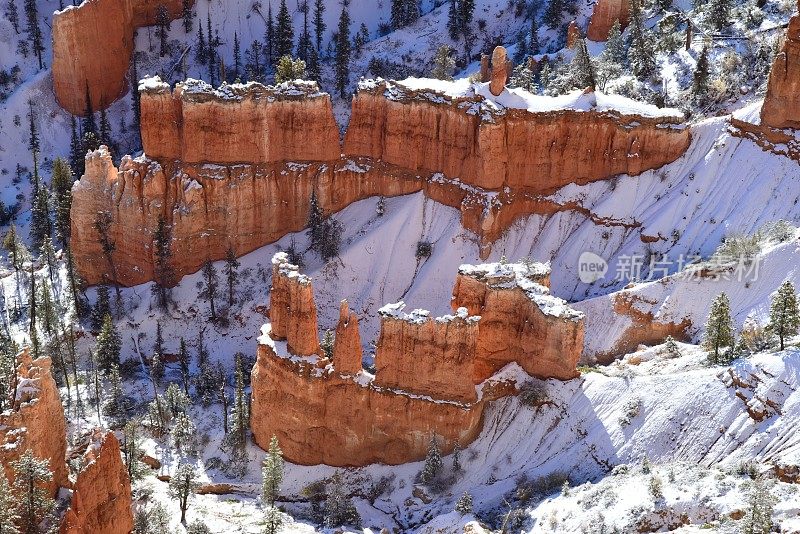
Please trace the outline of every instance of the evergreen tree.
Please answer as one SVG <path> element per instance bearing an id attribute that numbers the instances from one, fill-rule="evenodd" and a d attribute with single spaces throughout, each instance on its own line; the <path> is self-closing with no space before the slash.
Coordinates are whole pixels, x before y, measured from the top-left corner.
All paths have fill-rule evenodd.
<path id="1" fill-rule="evenodd" d="M 450 37 L 454 40 L 457 40 L 461 34 L 462 29 L 457 0 L 450 0 L 448 15 L 448 21 L 447 26 Z"/>
<path id="2" fill-rule="evenodd" d="M 110 315 L 106 314 L 104 318 L 102 327 L 96 341 L 96 351 L 99 367 L 104 370 L 108 370 L 114 365 L 119 366 L 122 343 L 120 336 L 115 327 Z"/>
<path id="3" fill-rule="evenodd" d="M 192 11 L 191 0 L 182 0 L 182 18 L 184 30 L 187 35 L 192 31 L 193 22 L 192 21 Z"/>
<path id="4" fill-rule="evenodd" d="M 256 81 L 263 82 L 264 80 L 262 62 L 261 64 L 262 55 L 264 51 L 261 44 L 258 40 L 254 40 L 251 44 L 250 48 L 245 52 L 245 63 L 246 79 L 249 81 Z"/>
<path id="5" fill-rule="evenodd" d="M 420 16 L 419 5 L 417 0 L 392 0 L 391 7 L 391 23 L 393 28 L 398 29 L 414 23 Z"/>
<path id="6" fill-rule="evenodd" d="M 265 40 L 264 51 L 266 55 L 267 65 L 272 65 L 275 57 L 276 47 L 276 30 L 275 23 L 272 11 L 271 1 L 268 7 L 268 14 L 265 32 Z"/>
<path id="7" fill-rule="evenodd" d="M 92 328 L 99 331 L 102 327 L 106 316 L 111 314 L 109 288 L 104 285 L 97 286 L 97 296 L 96 303 L 92 310 L 90 318 Z"/>
<path id="8" fill-rule="evenodd" d="M 3 240 L 3 245 L 8 254 L 12 267 L 15 271 L 17 295 L 17 302 L 19 303 L 21 292 L 21 286 L 20 273 L 26 261 L 30 260 L 30 254 L 25 246 L 19 237 L 15 226 L 11 225 Z"/>
<path id="9" fill-rule="evenodd" d="M 82 143 L 77 131 L 77 122 L 74 116 L 71 115 L 71 129 L 70 152 L 70 166 L 73 171 L 76 178 L 80 178 L 84 174 L 85 156 Z"/>
<path id="10" fill-rule="evenodd" d="M 216 61 L 217 57 L 216 50 L 216 42 L 214 38 L 214 34 L 212 28 L 210 13 L 210 10 L 207 15 L 207 62 L 209 82 L 212 86 L 216 85 L 215 81 L 217 72 L 217 65 Z"/>
<path id="11" fill-rule="evenodd" d="M 308 16 L 309 12 L 308 0 L 304 0 L 297 5 L 303 14 L 303 29 L 297 47 L 297 57 L 304 62 L 308 61 L 310 47 L 313 47 L 311 34 L 309 28 Z"/>
<path id="12" fill-rule="evenodd" d="M 703 347 L 709 354 L 709 362 L 716 364 L 722 363 L 724 364 L 729 363 L 731 351 L 735 343 L 732 323 L 730 313 L 730 303 L 726 293 L 721 293 L 712 303 L 709 315 L 705 327 L 705 332 L 703 342 Z M 723 352 L 724 347 L 728 347 L 727 351 Z"/>
<path id="13" fill-rule="evenodd" d="M 101 108 L 100 113 L 99 136 L 99 140 L 101 144 L 105 145 L 111 150 L 114 144 L 112 140 L 111 132 L 111 126 L 108 120 L 107 114 L 105 108 Z"/>
<path id="14" fill-rule="evenodd" d="M 355 51 L 356 57 L 360 57 L 364 46 L 369 40 L 369 30 L 363 22 L 359 27 L 359 31 L 355 35 L 353 44 Z"/>
<path id="15" fill-rule="evenodd" d="M 705 45 L 701 51 L 697 61 L 693 77 L 692 91 L 693 95 L 697 101 L 702 101 L 708 93 L 709 61 L 708 54 L 708 49 Z"/>
<path id="16" fill-rule="evenodd" d="M 309 214 L 307 222 L 307 235 L 309 238 L 310 248 L 313 250 L 318 250 L 323 237 L 322 234 L 324 217 L 323 212 L 319 204 L 316 192 L 312 190 L 310 201 L 310 205 Z"/>
<path id="17" fill-rule="evenodd" d="M 654 45 L 652 33 L 644 27 L 644 16 L 642 12 L 641 0 L 631 0 L 630 45 L 628 55 L 633 73 L 640 80 L 645 80 L 654 74 L 656 70 L 656 61 Z"/>
<path id="18" fill-rule="evenodd" d="M 329 360 L 333 360 L 334 351 L 334 347 L 335 341 L 333 332 L 329 328 L 325 332 L 320 344 L 321 349 L 325 357 L 329 359 Z"/>
<path id="19" fill-rule="evenodd" d="M 172 477 L 169 482 L 169 495 L 178 501 L 181 512 L 180 522 L 185 523 L 189 500 L 199 486 L 196 469 L 193 464 L 185 463 L 181 463 Z"/>
<path id="20" fill-rule="evenodd" d="M 312 46 L 309 50 L 309 59 L 307 65 L 307 75 L 310 80 L 313 80 L 319 83 L 321 82 L 321 67 L 319 55 L 316 48 Z"/>
<path id="21" fill-rule="evenodd" d="M 281 450 L 276 436 L 274 434 L 271 439 L 269 449 L 262 465 L 262 500 L 272 508 L 279 493 L 280 486 L 284 475 L 284 463 Z"/>
<path id="22" fill-rule="evenodd" d="M 326 489 L 326 496 L 324 506 L 324 525 L 329 528 L 333 528 L 345 525 L 355 526 L 356 527 L 360 525 L 361 519 L 350 497 L 347 493 L 343 479 L 339 471 L 336 471 L 328 482 Z"/>
<path id="23" fill-rule="evenodd" d="M 219 278 L 216 269 L 211 261 L 207 261 L 202 268 L 202 289 L 200 293 L 200 296 L 208 301 L 210 306 L 211 316 L 212 321 L 217 319 L 216 312 L 215 301 L 219 284 Z"/>
<path id="24" fill-rule="evenodd" d="M 665 343 L 664 351 L 668 358 L 677 358 L 681 356 L 680 350 L 677 344 L 672 336 L 667 336 Z"/>
<path id="25" fill-rule="evenodd" d="M 625 52 L 624 41 L 622 37 L 621 26 L 619 19 L 616 19 L 609 31 L 604 51 L 609 59 L 621 65 L 625 58 Z"/>
<path id="26" fill-rule="evenodd" d="M 173 447 L 177 450 L 180 455 L 190 454 L 194 454 L 196 428 L 187 414 L 182 412 L 177 415 L 170 435 L 172 440 Z"/>
<path id="27" fill-rule="evenodd" d="M 236 80 L 240 78 L 241 74 L 241 60 L 240 43 L 238 37 L 238 35 L 235 31 L 234 35 L 233 58 L 234 64 L 233 79 Z"/>
<path id="28" fill-rule="evenodd" d="M 551 0 L 547 5 L 544 11 L 542 19 L 547 26 L 552 29 L 557 29 L 561 23 L 565 6 L 564 0 Z"/>
<path id="29" fill-rule="evenodd" d="M 538 90 L 535 81 L 535 74 L 532 68 L 532 59 L 515 67 L 509 84 L 514 87 L 519 87 L 533 94 L 535 94 Z"/>
<path id="30" fill-rule="evenodd" d="M 539 27 L 537 17 L 537 13 L 534 11 L 531 16 L 531 23 L 528 36 L 528 53 L 531 55 L 535 55 L 539 53 L 541 47 L 538 35 Z"/>
<path id="31" fill-rule="evenodd" d="M 620 20 L 616 20 L 609 31 L 608 38 L 605 48 L 598 58 L 598 65 L 596 75 L 597 86 L 601 91 L 605 90 L 606 85 L 608 82 L 617 78 L 622 75 L 622 67 L 625 55 L 624 43 L 621 34 Z"/>
<path id="32" fill-rule="evenodd" d="M 453 471 L 457 473 L 462 470 L 462 466 L 460 461 L 461 449 L 460 445 L 457 441 L 454 448 L 453 453 L 452 463 Z"/>
<path id="33" fill-rule="evenodd" d="M 234 300 L 234 290 L 239 277 L 238 269 L 240 266 L 240 262 L 238 261 L 232 248 L 229 247 L 226 254 L 225 264 L 223 268 L 223 272 L 226 278 L 228 291 L 228 304 L 229 308 L 233 306 Z"/>
<path id="34" fill-rule="evenodd" d="M 265 512 L 264 521 L 264 534 L 278 534 L 279 531 L 283 523 L 283 519 L 280 510 L 273 506 L 269 506 Z"/>
<path id="35" fill-rule="evenodd" d="M 322 50 L 322 40 L 327 26 L 324 20 L 325 3 L 324 0 L 315 0 L 314 7 L 314 12 L 313 23 L 316 47 L 317 51 Z"/>
<path id="36" fill-rule="evenodd" d="M 171 247 L 172 237 L 171 230 L 164 219 L 163 216 L 159 215 L 157 226 L 154 236 L 155 282 L 154 290 L 158 297 L 158 303 L 161 308 L 166 311 L 170 296 L 170 288 L 176 284 L 176 275 L 171 263 L 172 252 Z"/>
<path id="37" fill-rule="evenodd" d="M 0 534 L 22 534 L 19 528 L 22 519 L 20 515 L 20 504 L 11 487 L 5 475 L 4 470 L 0 469 Z"/>
<path id="38" fill-rule="evenodd" d="M 41 252 L 44 241 L 50 237 L 52 233 L 52 222 L 50 216 L 50 208 L 48 191 L 45 187 L 41 186 L 36 189 L 33 200 L 33 204 L 31 208 L 31 220 L 30 227 L 31 245 L 35 251 Z"/>
<path id="39" fill-rule="evenodd" d="M 188 395 L 181 387 L 174 383 L 170 383 L 165 393 L 165 401 L 168 412 L 169 418 L 176 418 L 178 415 L 186 413 L 191 403 L 191 401 Z"/>
<path id="40" fill-rule="evenodd" d="M 72 197 L 71 190 L 74 182 L 71 168 L 64 158 L 59 157 L 54 161 L 52 173 L 51 186 L 51 192 L 55 217 L 55 225 L 56 234 L 65 249 L 69 247 L 69 240 L 71 233 L 71 226 L 70 217 Z"/>
<path id="41" fill-rule="evenodd" d="M 196 61 L 202 65 L 206 65 L 208 58 L 208 53 L 207 46 L 202 23 L 198 24 L 198 29 L 197 44 L 195 53 L 195 57 Z"/>
<path id="42" fill-rule="evenodd" d="M 42 523 L 49 518 L 56 505 L 45 486 L 52 480 L 53 475 L 49 467 L 49 462 L 35 457 L 30 449 L 22 454 L 20 458 L 11 464 L 15 474 L 14 481 L 14 490 L 19 500 L 19 512 L 20 520 L 19 525 L 23 534 L 37 534 L 47 532 L 42 527 Z"/>
<path id="43" fill-rule="evenodd" d="M 163 57 L 169 52 L 168 39 L 168 34 L 171 24 L 171 18 L 169 12 L 164 4 L 159 4 L 156 11 L 156 32 L 159 39 L 160 46 L 159 57 Z"/>
<path id="44" fill-rule="evenodd" d="M 249 425 L 249 412 L 244 390 L 245 386 L 244 375 L 242 365 L 241 357 L 238 353 L 235 358 L 235 393 L 232 417 L 232 430 L 229 441 L 237 451 L 242 451 L 245 449 L 247 436 L 247 429 Z"/>
<path id="45" fill-rule="evenodd" d="M 432 435 L 430 440 L 425 462 L 423 469 L 420 475 L 420 479 L 423 484 L 430 484 L 441 472 L 443 468 L 443 463 L 440 451 L 434 435 Z"/>
<path id="46" fill-rule="evenodd" d="M 186 530 L 187 534 L 212 534 L 212 532 L 208 526 L 204 523 L 198 519 L 195 519 L 187 525 Z"/>
<path id="47" fill-rule="evenodd" d="M 31 49 L 37 56 L 39 69 L 44 69 L 42 54 L 45 49 L 38 14 L 37 4 L 36 0 L 25 0 L 24 6 L 27 24 L 26 30 L 31 44 Z"/>
<path id="48" fill-rule="evenodd" d="M 752 482 L 750 494 L 741 532 L 744 534 L 768 534 L 772 532 L 772 515 L 774 510 L 775 498 L 771 493 L 770 489 L 762 479 L 758 478 Z"/>
<path id="49" fill-rule="evenodd" d="M 585 39 L 582 38 L 578 40 L 576 53 L 571 63 L 571 68 L 573 80 L 573 84 L 578 88 L 583 89 L 587 87 L 594 90 L 596 86 L 596 80 L 595 71 L 588 50 Z"/>
<path id="50" fill-rule="evenodd" d="M 178 359 L 180 366 L 184 392 L 187 396 L 189 394 L 190 370 L 190 355 L 187 348 L 185 340 L 182 336 L 180 340 Z"/>
<path id="51" fill-rule="evenodd" d="M 291 15 L 289 13 L 286 0 L 281 0 L 276 22 L 275 33 L 275 57 L 280 58 L 287 55 L 291 55 L 294 47 L 294 32 Z"/>
<path id="52" fill-rule="evenodd" d="M 473 509 L 472 510 L 473 503 L 472 496 L 468 492 L 464 492 L 461 496 L 456 503 L 455 507 L 455 511 L 464 516 L 472 513 Z"/>
<path id="53" fill-rule="evenodd" d="M 85 94 L 85 110 L 81 125 L 82 132 L 84 136 L 88 133 L 97 133 L 97 126 L 94 117 L 94 112 L 88 85 L 87 83 Z M 84 147 L 84 154 L 88 150 Z"/>
<path id="54" fill-rule="evenodd" d="M 121 379 L 118 365 L 113 363 L 110 367 L 109 376 L 109 383 L 110 385 L 108 398 L 104 407 L 105 414 L 118 417 L 123 415 L 124 411 L 124 394 L 121 385 Z"/>
<path id="55" fill-rule="evenodd" d="M 350 32 L 350 17 L 348 9 L 348 1 L 342 3 L 342 11 L 339 19 L 338 30 L 336 45 L 335 70 L 335 75 L 336 87 L 340 94 L 341 99 L 346 97 L 346 89 L 349 81 L 351 53 Z"/>
<path id="56" fill-rule="evenodd" d="M 779 350 L 783 351 L 785 347 L 785 342 L 788 337 L 796 335 L 800 326 L 800 311 L 798 307 L 797 297 L 794 285 L 788 280 L 782 284 L 773 298 L 770 309 L 770 319 L 766 330 L 773 335 L 777 336 L 779 340 Z"/>
<path id="57" fill-rule="evenodd" d="M 140 447 L 140 440 L 138 433 L 140 424 L 138 420 L 133 419 L 126 422 L 123 431 L 122 452 L 128 475 L 131 481 L 139 480 L 143 475 L 145 470 L 140 458 L 142 454 Z"/>
<path id="58" fill-rule="evenodd" d="M 446 45 L 441 45 L 438 49 L 434 59 L 434 68 L 431 75 L 434 78 L 442 80 L 452 80 L 452 74 L 455 68 L 455 61 L 451 56 L 452 49 Z"/>
<path id="59" fill-rule="evenodd" d="M 228 421 L 228 408 L 229 398 L 226 391 L 227 384 L 224 369 L 221 362 L 217 362 L 216 379 L 219 389 L 218 393 L 219 395 L 219 399 L 222 405 L 223 425 L 224 434 L 227 435 L 229 430 Z"/>
<path id="60" fill-rule="evenodd" d="M 707 14 L 707 19 L 712 28 L 716 31 L 721 31 L 730 24 L 731 8 L 731 0 L 709 0 Z"/>
<path id="61" fill-rule="evenodd" d="M 8 0 L 6 6 L 6 15 L 14 30 L 17 35 L 20 33 L 19 23 L 19 19 L 18 10 L 16 4 L 16 0 Z"/>
<path id="62" fill-rule="evenodd" d="M 294 59 L 290 56 L 287 55 L 280 58 L 276 67 L 275 74 L 275 83 L 278 84 L 305 78 L 306 63 L 301 59 Z"/>
<path id="63" fill-rule="evenodd" d="M 36 275 L 32 272 L 30 279 L 31 284 L 28 296 L 29 298 L 29 316 L 30 320 L 29 327 L 29 333 L 31 350 L 33 359 L 37 359 L 40 355 L 40 349 L 37 328 L 37 304 Z"/>
<path id="64" fill-rule="evenodd" d="M 140 96 L 138 90 L 132 90 L 132 108 L 134 115 L 134 129 L 138 136 L 141 122 L 141 117 Z M 131 64 L 130 68 L 131 72 L 131 80 L 135 81 L 138 80 L 137 55 L 135 51 L 131 54 Z M 82 175 L 82 170 L 81 173 L 75 175 L 80 176 Z M 83 164 L 81 164 L 81 171 L 83 168 Z"/>

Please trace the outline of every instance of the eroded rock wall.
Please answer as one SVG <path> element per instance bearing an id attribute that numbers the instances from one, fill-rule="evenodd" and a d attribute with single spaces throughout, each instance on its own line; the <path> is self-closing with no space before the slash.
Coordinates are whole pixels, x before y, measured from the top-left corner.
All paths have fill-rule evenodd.
<path id="1" fill-rule="evenodd" d="M 286 341 L 290 353 L 302 356 L 317 355 L 321 353 L 318 330 L 316 306 L 310 279 L 304 275 L 300 274 L 298 266 L 290 264 L 286 253 L 279 253 L 272 258 L 273 270 L 270 309 L 270 320 L 273 326 L 272 331 L 273 339 Z"/>
<path id="2" fill-rule="evenodd" d="M 68 472 L 65 458 L 67 449 L 65 417 L 57 386 L 51 372 L 51 360 L 47 356 L 32 360 L 27 348 L 18 356 L 16 392 L 13 406 L 0 415 L 0 462 L 10 483 L 15 479 L 11 464 L 27 451 L 31 451 L 34 456 L 43 460 L 48 460 L 53 477 L 48 487 L 49 494 L 55 495 L 60 487 L 69 487 Z"/>
<path id="3" fill-rule="evenodd" d="M 593 41 L 606 41 L 610 30 L 614 23 L 619 19 L 622 31 L 626 28 L 630 21 L 630 0 L 597 0 L 594 6 L 587 32 L 587 37 Z"/>
<path id="4" fill-rule="evenodd" d="M 770 73 L 767 90 L 761 113 L 761 125 L 774 128 L 800 128 L 800 15 L 796 15 L 790 20 L 783 48 L 774 61 Z"/>
<path id="5" fill-rule="evenodd" d="M 122 460 L 118 441 L 112 432 L 98 429 L 93 432 L 81 460 L 81 468 L 76 477 L 70 505 L 63 517 L 60 530 L 61 534 L 128 534 L 133 528 L 131 485 L 126 468 Z"/>
<path id="6" fill-rule="evenodd" d="M 344 153 L 351 156 L 366 156 L 411 169 L 416 172 L 439 172 L 473 186 L 489 190 L 508 188 L 547 192 L 573 182 L 582 183 L 605 179 L 623 173 L 635 175 L 675 160 L 687 149 L 690 139 L 689 131 L 679 125 L 680 120 L 666 117 L 654 118 L 608 112 L 565 110 L 532 113 L 522 109 L 506 109 L 501 113 L 490 113 L 481 106 L 482 97 L 451 98 L 429 91 L 415 91 L 382 82 L 374 85 L 363 85 L 354 99 L 352 115 L 345 138 Z"/>
<path id="7" fill-rule="evenodd" d="M 85 0 L 77 6 L 70 6 L 53 14 L 52 29 L 53 53 L 52 69 L 54 90 L 57 102 L 66 110 L 74 115 L 83 116 L 87 109 L 87 92 L 93 111 L 108 107 L 126 91 L 126 78 L 134 49 L 133 34 L 138 27 L 155 24 L 158 8 L 163 5 L 172 19 L 179 17 L 182 12 L 183 0 Z"/>

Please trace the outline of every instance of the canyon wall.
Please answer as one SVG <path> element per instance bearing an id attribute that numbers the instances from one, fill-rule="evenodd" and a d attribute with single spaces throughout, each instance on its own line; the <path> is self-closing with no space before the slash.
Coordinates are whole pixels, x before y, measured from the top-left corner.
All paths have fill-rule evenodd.
<path id="1" fill-rule="evenodd" d="M 345 138 L 344 153 L 350 156 L 365 156 L 408 168 L 416 172 L 440 172 L 449 177 L 457 177 L 465 184 L 489 190 L 508 188 L 533 190 L 540 193 L 548 192 L 570 183 L 586 183 L 624 173 L 634 175 L 676 160 L 686 149 L 690 139 L 689 130 L 679 126 L 682 121 L 679 117 L 650 118 L 634 114 L 624 115 L 612 110 L 590 111 L 571 109 L 531 112 L 526 109 L 502 108 L 490 105 L 482 95 L 454 97 L 428 90 L 411 90 L 398 82 L 362 83 L 353 101 L 352 115 Z M 585 101 L 589 106 L 593 96 L 587 95 Z"/>
<path id="2" fill-rule="evenodd" d="M 11 464 L 27 451 L 31 451 L 36 458 L 48 460 L 53 477 L 47 488 L 50 495 L 56 495 L 59 487 L 69 487 L 68 472 L 65 458 L 67 449 L 65 417 L 58 389 L 51 373 L 51 360 L 47 357 L 32 359 L 27 348 L 18 356 L 17 381 L 13 406 L 0 414 L 0 460 L 8 480 L 12 483 L 15 477 Z"/>
<path id="3" fill-rule="evenodd" d="M 512 361 L 520 365 L 528 374 L 542 378 L 570 379 L 579 376 L 576 367 L 584 346 L 584 315 L 570 308 L 565 301 L 549 295 L 549 269 L 541 264 L 495 264 L 473 265 L 461 265 L 453 292 L 452 306 L 455 310 L 460 307 L 481 318 L 477 340 L 474 377 L 476 383 L 487 378 Z"/>
<path id="4" fill-rule="evenodd" d="M 177 160 L 185 164 L 200 164 L 208 162 L 219 164 L 245 163 L 260 164 L 290 161 L 334 161 L 340 158 L 339 133 L 328 94 L 321 93 L 315 82 L 285 84 L 269 88 L 258 83 L 225 85 L 216 90 L 204 82 L 195 80 L 178 83 L 173 91 L 157 78 L 143 80 L 140 86 L 141 106 L 141 136 L 145 154 L 156 161 Z"/>
<path id="5" fill-rule="evenodd" d="M 630 0 L 596 0 L 592 13 L 587 32 L 587 38 L 593 41 L 607 41 L 608 34 L 615 21 L 619 20 L 622 31 L 626 28 L 630 21 Z"/>
<path id="6" fill-rule="evenodd" d="M 52 25 L 53 58 L 52 69 L 54 91 L 58 104 L 73 115 L 83 116 L 87 109 L 87 96 L 94 111 L 108 107 L 123 94 L 126 88 L 126 77 L 134 50 L 133 35 L 136 28 L 155 24 L 159 7 L 163 5 L 173 20 L 182 14 L 183 0 L 84 0 L 79 6 L 70 6 L 54 13 Z"/>
<path id="7" fill-rule="evenodd" d="M 779 128 L 800 128 L 800 15 L 796 15 L 791 18 L 787 30 L 786 39 L 780 53 L 776 56 L 770 72 L 767 90 L 761 112 L 761 124 L 766 127 Z"/>
<path id="8" fill-rule="evenodd" d="M 273 316 L 279 320 L 277 333 L 271 323 L 264 326 L 258 339 L 257 362 L 252 372 L 251 426 L 256 443 L 266 449 L 272 436 L 277 436 L 286 458 L 295 463 L 359 466 L 377 462 L 397 464 L 424 458 L 431 436 L 436 436 L 439 446 L 446 454 L 456 446 L 469 444 L 480 432 L 486 402 L 516 392 L 518 378 L 505 378 L 480 361 L 480 340 L 484 335 L 496 336 L 496 326 L 482 334 L 482 318 L 469 316 L 466 308 L 458 308 L 455 314 L 432 319 L 424 309 L 403 313 L 403 302 L 381 308 L 381 331 L 376 350 L 374 376 L 361 368 L 361 348 L 357 335 L 357 319 L 343 301 L 331 359 L 321 351 L 306 355 L 294 353 L 288 345 L 287 323 L 303 322 L 306 340 L 302 344 L 311 346 L 318 329 L 308 312 L 308 298 L 313 303 L 312 281 L 300 274 L 297 267 L 287 263 L 286 255 L 278 252 L 273 259 L 272 305 L 281 308 Z M 565 344 L 558 342 L 571 336 L 582 344 L 582 317 L 558 299 L 543 299 L 544 289 L 525 288 L 537 298 L 527 297 L 531 306 L 546 306 L 537 312 L 555 316 L 554 308 L 571 321 L 525 321 L 527 329 L 521 340 L 542 345 L 534 360 L 516 345 L 493 357 L 492 363 L 499 363 L 501 357 L 508 358 L 501 367 L 526 365 L 542 372 L 540 376 L 555 376 L 554 367 L 566 378 L 576 376 L 574 354 L 562 352 Z M 545 265 L 513 265 L 507 269 L 525 274 L 527 280 L 546 281 L 550 273 Z M 496 298 L 477 297 L 477 287 L 463 297 L 491 316 Z M 488 273 L 508 268 L 493 265 L 469 267 L 474 271 Z M 484 275 L 479 282 L 488 285 L 484 293 L 502 290 L 488 287 L 490 283 L 501 284 L 498 279 Z M 303 293 L 301 300 L 285 296 Z M 469 280 L 479 280 L 471 271 Z M 505 333 L 513 336 L 512 325 Z M 572 373 L 563 370 L 572 364 Z M 545 343 L 550 336 L 557 342 Z"/>
<path id="9" fill-rule="evenodd" d="M 60 534 L 128 534 L 133 528 L 131 485 L 126 468 L 122 460 L 118 441 L 112 432 L 96 429 L 91 436 L 81 459 L 81 466 L 74 483 L 70 505 L 61 521 Z"/>

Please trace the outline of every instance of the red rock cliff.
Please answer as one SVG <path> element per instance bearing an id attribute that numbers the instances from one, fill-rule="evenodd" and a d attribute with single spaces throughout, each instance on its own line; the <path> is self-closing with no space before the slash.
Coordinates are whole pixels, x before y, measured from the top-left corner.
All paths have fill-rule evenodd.
<path id="1" fill-rule="evenodd" d="M 69 487 L 68 472 L 65 458 L 67 449 L 65 417 L 57 386 L 51 374 L 51 358 L 43 357 L 32 360 L 27 348 L 18 357 L 17 383 L 14 406 L 0 414 L 0 460 L 8 480 L 13 483 L 14 475 L 11 463 L 19 458 L 25 451 L 31 451 L 37 458 L 49 461 L 49 466 L 54 476 L 48 488 L 51 495 L 55 495 L 60 487 Z"/>
<path id="2" fill-rule="evenodd" d="M 782 50 L 776 57 L 770 72 L 767 91 L 761 113 L 761 119 L 762 125 L 775 128 L 800 128 L 800 15 L 796 15 L 790 19 L 785 42 Z"/>
<path id="3" fill-rule="evenodd" d="M 635 175 L 675 160 L 687 149 L 690 138 L 689 130 L 679 125 L 683 117 L 671 116 L 645 117 L 637 114 L 623 115 L 603 103 L 604 95 L 586 94 L 581 96 L 571 95 L 572 101 L 562 109 L 531 112 L 526 109 L 499 106 L 489 97 L 486 83 L 469 88 L 453 85 L 456 97 L 426 89 L 413 90 L 401 82 L 364 82 L 354 100 L 352 115 L 345 138 L 344 153 L 353 156 L 366 156 L 421 172 L 440 172 L 449 177 L 457 177 L 466 184 L 489 190 L 508 188 L 547 192 L 572 182 L 583 183 L 604 179 L 623 173 Z M 523 95 L 506 91 L 507 103 L 528 107 Z M 562 106 L 545 97 L 533 97 L 545 107 Z"/>
<path id="4" fill-rule="evenodd" d="M 108 107 L 123 94 L 126 88 L 126 77 L 134 49 L 133 32 L 138 27 L 155 24 L 157 9 L 163 5 L 173 19 L 179 17 L 182 12 L 183 0 L 85 0 L 78 6 L 71 6 L 54 14 L 52 27 L 53 57 L 52 71 L 54 92 L 58 103 L 71 114 L 82 116 L 86 111 L 86 97 L 88 92 L 93 111 Z"/>
<path id="5" fill-rule="evenodd" d="M 471 314 L 480 316 L 476 350 L 474 378 L 476 383 L 484 380 L 512 361 L 518 363 L 528 374 L 542 378 L 570 379 L 578 376 L 576 369 L 584 345 L 584 331 L 583 314 L 572 309 L 562 300 L 550 295 L 546 284 L 549 284 L 549 268 L 541 264 L 501 264 L 462 265 L 454 287 L 452 304 L 454 308 L 463 307 Z"/>
<path id="6" fill-rule="evenodd" d="M 60 534 L 128 534 L 133 528 L 132 502 L 130 481 L 124 464 L 121 458 L 119 443 L 112 432 L 97 429 L 92 435 L 81 461 L 82 466 L 76 477 L 70 505 L 61 523 Z"/>
<path id="7" fill-rule="evenodd" d="M 332 161 L 340 158 L 339 133 L 333 114 L 329 95 L 320 92 L 315 82 L 285 84 L 277 87 L 266 87 L 257 83 L 225 85 L 215 90 L 205 82 L 192 80 L 177 84 L 174 90 L 157 78 L 142 80 L 140 85 L 141 107 L 141 134 L 144 150 L 148 157 L 158 160 L 180 160 L 184 165 L 211 162 L 221 164 L 238 163 L 259 164 L 292 161 Z"/>
<path id="8" fill-rule="evenodd" d="M 299 267 L 288 262 L 288 255 L 284 253 L 277 253 L 272 258 L 273 270 L 270 309 L 270 320 L 273 326 L 271 337 L 277 340 L 285 340 L 290 353 L 302 356 L 320 355 L 320 347 L 317 320 L 317 312 L 310 278 L 299 273 Z"/>
<path id="9" fill-rule="evenodd" d="M 587 37 L 593 41 L 607 41 L 608 34 L 615 21 L 620 20 L 621 29 L 625 30 L 630 21 L 630 0 L 597 0 L 594 7 L 587 32 Z"/>

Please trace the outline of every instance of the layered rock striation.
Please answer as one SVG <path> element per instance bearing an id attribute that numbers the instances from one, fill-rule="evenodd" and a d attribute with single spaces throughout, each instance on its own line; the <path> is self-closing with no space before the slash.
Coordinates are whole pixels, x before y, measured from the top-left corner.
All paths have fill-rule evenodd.
<path id="1" fill-rule="evenodd" d="M 0 463 L 9 482 L 13 483 L 15 475 L 11 464 L 29 450 L 37 458 L 48 461 L 53 477 L 47 488 L 49 494 L 54 496 L 60 487 L 69 487 L 68 472 L 65 458 L 67 449 L 65 417 L 57 386 L 51 372 L 51 360 L 47 357 L 32 359 L 27 348 L 18 357 L 17 374 L 12 406 L 0 414 Z"/>
<path id="2" fill-rule="evenodd" d="M 616 21 L 620 22 L 621 29 L 625 29 L 630 21 L 630 0 L 597 0 L 594 6 L 587 31 L 587 37 L 593 41 L 606 41 L 610 30 Z"/>
<path id="3" fill-rule="evenodd" d="M 84 0 L 78 5 L 54 12 L 52 26 L 53 56 L 52 70 L 54 91 L 58 104 L 72 114 L 82 116 L 86 113 L 88 103 L 94 111 L 108 107 L 126 91 L 126 79 L 134 49 L 134 32 L 136 28 L 156 24 L 158 11 L 163 7 L 171 19 L 178 18 L 182 12 L 184 0 Z"/>
<path id="4" fill-rule="evenodd" d="M 305 336 L 314 337 L 294 344 L 310 346 L 317 344 L 317 324 L 309 318 L 306 299 L 284 298 L 288 294 L 308 294 L 312 281 L 301 278 L 296 266 L 288 265 L 286 254 L 278 253 L 273 260 L 272 305 L 280 308 L 269 316 L 278 319 L 277 331 L 272 323 L 264 326 L 258 341 L 257 361 L 252 373 L 251 427 L 257 444 L 266 448 L 272 436 L 276 434 L 286 457 L 295 463 L 358 466 L 377 462 L 397 464 L 423 458 L 433 435 L 445 453 L 472 441 L 480 432 L 486 402 L 516 391 L 516 382 L 525 372 L 492 372 L 479 356 L 483 318 L 469 315 L 466 308 L 458 308 L 455 314 L 434 318 L 424 309 L 406 313 L 402 302 L 381 308 L 381 332 L 376 348 L 374 376 L 362 369 L 356 317 L 343 302 L 331 360 L 320 351 L 309 355 L 296 354 L 288 347 L 287 323 L 300 322 Z M 546 325 L 527 320 L 546 330 L 529 335 L 530 340 L 559 336 L 563 323 L 558 320 Z M 518 369 L 529 355 L 509 349 L 502 354 L 507 358 L 502 370 Z M 563 368 L 572 364 L 572 373 L 562 373 L 573 377 L 576 355 L 555 353 L 539 355 L 546 363 L 564 358 Z M 582 329 L 582 318 L 560 301 L 572 329 Z M 540 281 L 547 279 L 548 269 L 541 264 L 531 268 Z M 482 310 L 492 315 L 493 300 L 475 298 Z M 555 300 L 546 302 L 531 298 L 532 305 L 556 305 Z M 468 266 L 477 271 L 488 272 L 499 267 Z M 513 266 L 512 272 L 530 272 L 526 266 Z M 494 355 L 492 363 L 500 362 L 500 356 Z M 582 340 L 582 330 L 573 334 Z M 557 344 L 545 344 L 546 351 Z M 531 311 L 523 307 L 518 313 Z"/>
<path id="5" fill-rule="evenodd" d="M 112 432 L 96 429 L 91 435 L 80 461 L 81 466 L 74 483 L 70 505 L 63 517 L 60 530 L 61 534 L 128 534 L 133 528 L 131 485 L 126 468 L 122 460 L 118 441 Z"/>
<path id="6" fill-rule="evenodd" d="M 761 125 L 773 128 L 800 128 L 800 15 L 795 15 L 790 19 L 785 40 L 781 52 L 776 56 L 770 72 L 767 90 L 761 112 Z"/>

